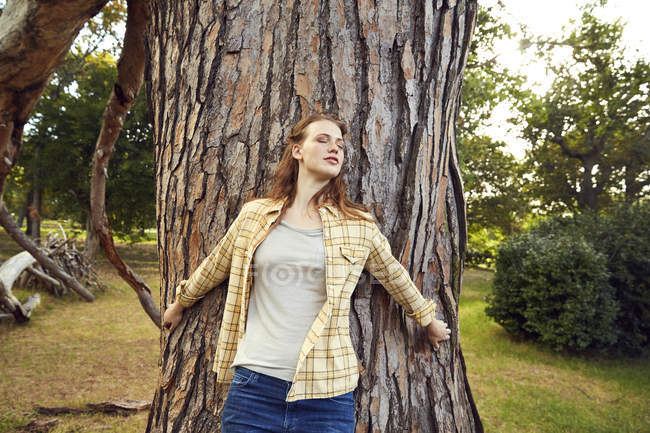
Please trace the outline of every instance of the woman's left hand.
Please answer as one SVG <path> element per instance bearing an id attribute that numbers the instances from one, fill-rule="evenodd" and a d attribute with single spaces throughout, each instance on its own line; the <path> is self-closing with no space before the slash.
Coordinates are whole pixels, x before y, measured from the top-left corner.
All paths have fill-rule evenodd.
<path id="1" fill-rule="evenodd" d="M 451 332 L 446 323 L 445 322 L 434 318 L 432 322 L 427 326 L 427 335 L 428 339 L 435 349 L 439 349 L 439 341 L 449 340 Z"/>

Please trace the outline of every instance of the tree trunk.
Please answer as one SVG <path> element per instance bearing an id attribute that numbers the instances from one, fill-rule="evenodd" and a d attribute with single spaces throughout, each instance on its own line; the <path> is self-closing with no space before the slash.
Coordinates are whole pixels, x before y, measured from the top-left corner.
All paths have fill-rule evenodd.
<path id="1" fill-rule="evenodd" d="M 30 218 L 30 208 L 33 202 L 34 192 L 33 188 L 30 188 L 27 196 L 27 200 L 24 209 L 26 222 L 25 233 L 27 236 L 31 236 L 31 232 L 30 234 L 32 224 Z M 22 227 L 22 221 L 20 218 L 17 226 Z"/>
<path id="2" fill-rule="evenodd" d="M 40 225 L 41 218 L 42 191 L 40 190 L 38 185 L 35 185 L 34 190 L 33 201 L 30 207 L 30 235 L 36 244 L 40 244 L 41 236 Z"/>
<path id="3" fill-rule="evenodd" d="M 594 157 L 582 157 L 581 161 L 583 168 L 583 175 L 580 184 L 581 189 L 577 196 L 578 202 L 578 206 L 582 211 L 589 210 L 597 210 L 597 199 L 596 188 L 594 185 L 592 172 L 596 162 Z"/>
<path id="4" fill-rule="evenodd" d="M 89 262 L 94 263 L 97 259 L 98 254 L 100 249 L 100 241 L 99 236 L 96 231 L 94 227 L 92 219 L 90 213 L 89 209 L 86 218 L 86 237 L 84 246 L 84 250 L 83 254 Z"/>
<path id="5" fill-rule="evenodd" d="M 448 321 L 453 337 L 436 353 L 426 341 L 424 330 L 408 319 L 380 286 L 370 286 L 368 277 L 356 288 L 350 320 L 353 343 L 366 370 L 355 393 L 357 409 L 356 432 L 478 432 L 483 430 L 470 390 L 459 340 L 458 309 L 466 241 L 465 206 L 456 150 L 455 125 L 464 66 L 477 12 L 477 1 L 385 2 L 373 9 L 369 3 L 346 0 L 339 2 L 166 2 L 153 0 L 152 23 L 146 35 L 148 97 L 153 111 L 162 307 L 171 302 L 178 282 L 189 275 L 223 235 L 248 195 L 261 195 L 270 182 L 290 127 L 304 116 L 320 110 L 336 112 L 350 126 L 346 146 L 346 178 L 352 199 L 370 206 L 397 256 L 425 295 L 438 301 L 438 318 Z M 226 282 L 189 310 L 171 337 L 164 330 L 161 339 L 160 379 L 150 414 L 147 432 L 220 432 L 219 417 L 228 389 L 216 383 L 211 368 L 225 301 Z"/>

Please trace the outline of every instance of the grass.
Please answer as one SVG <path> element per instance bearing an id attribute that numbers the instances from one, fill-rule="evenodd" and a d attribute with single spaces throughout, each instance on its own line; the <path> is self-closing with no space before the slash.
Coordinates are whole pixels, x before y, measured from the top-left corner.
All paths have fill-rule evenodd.
<path id="1" fill-rule="evenodd" d="M 587 356 L 558 353 L 544 346 L 512 337 L 485 315 L 484 297 L 490 292 L 492 272 L 470 269 L 465 271 L 461 301 L 459 306 L 461 341 L 471 388 L 486 431 L 503 433 L 512 432 L 594 432 L 650 432 L 650 363 L 646 360 L 614 359 L 602 356 Z"/>
<path id="2" fill-rule="evenodd" d="M 460 308 L 461 341 L 471 388 L 486 431 L 491 433 L 630 432 L 639 433 L 650 432 L 650 364 L 646 361 L 583 356 L 558 353 L 537 344 L 513 338 L 484 314 L 484 296 L 489 292 L 493 275 L 490 271 L 466 269 L 464 277 Z M 98 263 L 98 272 L 110 287 L 92 303 L 84 303 L 73 293 L 60 299 L 41 292 L 42 300 L 26 326 L 3 322 L 0 328 L 0 432 L 9 431 L 37 417 L 33 410 L 33 406 L 76 406 L 112 399 L 151 399 L 157 379 L 157 362 L 159 350 L 159 332 L 142 310 L 133 291 L 115 273 L 106 260 Z M 141 413 L 127 417 L 100 415 L 78 415 L 58 416 L 60 423 L 52 432 L 143 432 L 148 414 Z M 154 299 L 160 296 L 155 242 L 134 245 L 118 244 L 120 253 L 154 290 Z M 4 232 L 0 231 L 0 262 L 20 251 Z M 31 291 L 15 290 L 16 295 L 24 302 Z"/>
<path id="3" fill-rule="evenodd" d="M 140 306 L 134 291 L 119 278 L 105 259 L 100 259 L 97 268 L 98 274 L 109 286 L 105 292 L 96 294 L 96 300 L 91 303 L 84 302 L 73 292 L 60 299 L 40 290 L 41 303 L 34 311 L 28 324 L 20 325 L 10 322 L 0 324 L 0 431 L 11 431 L 35 418 L 52 418 L 37 415 L 33 410 L 34 406 L 69 406 L 80 407 L 86 404 L 116 399 L 152 400 L 158 372 L 159 332 Z M 144 431 L 147 420 L 147 411 L 126 417 L 105 415 L 70 415 L 56 416 L 60 421 L 53 433 L 93 431 L 129 433 Z M 131 246 L 118 243 L 118 250 L 125 259 L 145 280 L 152 289 L 155 300 L 159 297 L 158 269 L 155 243 Z M 4 232 L 0 230 L 0 262 L 21 250 Z M 33 292 L 28 290 L 14 290 L 14 294 L 23 302 Z"/>

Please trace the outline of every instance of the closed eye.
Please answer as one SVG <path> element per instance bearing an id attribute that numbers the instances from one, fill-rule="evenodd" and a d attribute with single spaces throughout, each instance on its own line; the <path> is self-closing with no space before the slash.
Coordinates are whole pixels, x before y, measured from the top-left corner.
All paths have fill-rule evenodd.
<path id="1" fill-rule="evenodd" d="M 329 135 L 325 134 L 318 137 L 318 142 L 325 144 L 328 143 L 329 139 L 328 140 Z M 336 142 L 337 145 L 339 149 L 344 151 L 345 149 L 344 143 L 342 139 L 338 139 Z"/>

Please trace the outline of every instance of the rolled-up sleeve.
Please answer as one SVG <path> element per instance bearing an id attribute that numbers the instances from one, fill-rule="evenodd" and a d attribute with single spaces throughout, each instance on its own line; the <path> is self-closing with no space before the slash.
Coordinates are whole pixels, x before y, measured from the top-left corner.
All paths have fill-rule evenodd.
<path id="1" fill-rule="evenodd" d="M 181 280 L 176 289 L 176 301 L 185 307 L 189 307 L 202 298 L 213 288 L 217 286 L 227 278 L 230 272 L 234 244 L 240 229 L 241 222 L 243 218 L 244 210 L 242 209 L 237 217 L 230 226 L 226 233 L 219 241 L 212 251 L 201 263 L 194 271 L 187 280 Z"/>
<path id="2" fill-rule="evenodd" d="M 384 287 L 387 291 L 405 310 L 407 316 L 415 320 L 422 326 L 427 326 L 434 318 L 436 304 L 432 299 L 424 298 L 410 277 L 408 272 L 392 254 L 391 247 L 387 239 L 375 224 L 375 228 L 370 251 L 365 267 Z"/>

